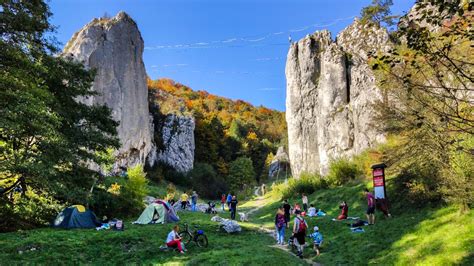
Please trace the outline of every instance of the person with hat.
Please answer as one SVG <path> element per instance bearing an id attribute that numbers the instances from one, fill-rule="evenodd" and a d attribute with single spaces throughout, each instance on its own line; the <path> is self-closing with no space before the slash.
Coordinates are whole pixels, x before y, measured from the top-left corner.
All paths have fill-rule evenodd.
<path id="1" fill-rule="evenodd" d="M 320 246 L 321 246 L 323 241 L 323 237 L 319 230 L 318 226 L 316 226 L 313 228 L 314 232 L 309 236 L 313 239 L 313 248 L 317 255 L 318 257 L 320 254 Z"/>

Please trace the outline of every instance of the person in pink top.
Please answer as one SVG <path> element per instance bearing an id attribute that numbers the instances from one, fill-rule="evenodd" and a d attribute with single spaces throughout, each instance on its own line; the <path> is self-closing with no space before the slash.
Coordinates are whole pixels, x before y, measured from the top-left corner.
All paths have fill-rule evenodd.
<path id="1" fill-rule="evenodd" d="M 374 225 L 375 221 L 375 198 L 372 193 L 371 194 L 367 188 L 364 191 L 365 196 L 366 194 L 368 207 L 366 213 L 369 226 L 370 225 Z"/>

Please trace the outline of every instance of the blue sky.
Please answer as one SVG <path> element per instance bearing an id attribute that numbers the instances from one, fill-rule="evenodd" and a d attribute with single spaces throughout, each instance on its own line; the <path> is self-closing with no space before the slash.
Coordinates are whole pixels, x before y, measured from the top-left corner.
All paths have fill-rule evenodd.
<path id="1" fill-rule="evenodd" d="M 148 75 L 153 79 L 167 77 L 189 86 L 195 90 L 205 90 L 217 95 L 235 99 L 241 99 L 256 105 L 260 105 L 285 111 L 285 64 L 288 47 L 288 35 L 297 40 L 314 31 L 324 29 L 330 30 L 334 36 L 353 21 L 353 16 L 358 16 L 362 7 L 367 6 L 371 0 L 247 0 L 234 1 L 230 0 L 89 0 L 50 0 L 50 5 L 53 16 L 51 20 L 52 24 L 58 26 L 56 38 L 63 44 L 78 30 L 94 18 L 107 14 L 113 16 L 120 11 L 126 11 L 137 23 L 145 43 L 144 60 Z M 399 14 L 408 11 L 414 0 L 394 0 L 393 12 Z"/>

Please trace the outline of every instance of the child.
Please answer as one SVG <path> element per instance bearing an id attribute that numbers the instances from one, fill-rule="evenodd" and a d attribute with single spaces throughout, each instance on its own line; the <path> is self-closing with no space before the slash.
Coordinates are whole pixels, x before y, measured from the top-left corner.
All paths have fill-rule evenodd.
<path id="1" fill-rule="evenodd" d="M 313 248 L 318 256 L 320 255 L 320 246 L 321 246 L 323 241 L 323 237 L 321 233 L 320 234 L 319 229 L 316 225 L 314 228 L 314 234 L 313 232 L 310 236 L 313 240 L 313 244 L 314 244 Z"/>

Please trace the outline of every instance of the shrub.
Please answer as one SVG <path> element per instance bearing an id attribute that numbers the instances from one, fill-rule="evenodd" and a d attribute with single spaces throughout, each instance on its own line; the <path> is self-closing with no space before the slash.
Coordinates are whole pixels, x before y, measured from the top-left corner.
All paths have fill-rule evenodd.
<path id="1" fill-rule="evenodd" d="M 288 179 L 287 183 L 283 183 L 273 186 L 272 188 L 276 193 L 281 195 L 283 199 L 291 198 L 295 196 L 303 193 L 308 194 L 312 194 L 317 190 L 322 188 L 326 188 L 328 185 L 327 181 L 318 174 L 302 173 L 299 179 L 292 178 Z"/>
<path id="2" fill-rule="evenodd" d="M 144 205 L 143 200 L 148 192 L 146 175 L 143 169 L 142 165 L 138 164 L 127 171 L 128 179 L 125 183 L 121 192 L 120 195 L 125 202 L 123 207 L 124 211 L 123 213 L 130 213 L 130 215 L 138 213 L 143 209 Z"/>
<path id="3" fill-rule="evenodd" d="M 40 226 L 48 226 L 55 217 L 64 206 L 48 195 L 38 193 L 30 189 L 26 193 L 26 197 L 19 194 L 21 193 L 16 193 L 11 201 L 5 196 L 0 198 L 0 223 L 0 232 L 13 231 L 20 228 L 23 229 L 31 229 Z"/>
<path id="4" fill-rule="evenodd" d="M 341 185 L 353 180 L 360 178 L 364 175 L 363 169 L 351 160 L 344 158 L 340 158 L 330 162 L 328 180 L 332 184 L 337 185 Z"/>
<path id="5" fill-rule="evenodd" d="M 212 199 L 219 198 L 221 194 L 226 192 L 227 188 L 224 180 L 218 178 L 216 172 L 212 166 L 208 164 L 204 163 L 196 163 L 193 170 L 188 174 L 192 181 L 193 186 L 200 196 L 208 199 Z"/>
<path id="6" fill-rule="evenodd" d="M 441 201 L 440 186 L 440 178 L 439 167 L 432 163 L 431 162 L 426 164 L 422 162 L 417 162 L 404 167 L 394 179 L 394 189 L 399 201 L 403 201 L 420 207 L 429 203 L 435 203 Z"/>

